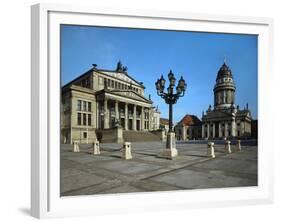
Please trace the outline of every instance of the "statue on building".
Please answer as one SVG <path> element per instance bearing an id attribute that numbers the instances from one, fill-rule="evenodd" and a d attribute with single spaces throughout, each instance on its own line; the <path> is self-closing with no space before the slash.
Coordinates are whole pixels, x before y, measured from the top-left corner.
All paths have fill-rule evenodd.
<path id="1" fill-rule="evenodd" d="M 128 68 L 127 67 L 122 65 L 121 61 L 119 60 L 117 64 L 116 71 L 117 72 L 127 72 Z"/>

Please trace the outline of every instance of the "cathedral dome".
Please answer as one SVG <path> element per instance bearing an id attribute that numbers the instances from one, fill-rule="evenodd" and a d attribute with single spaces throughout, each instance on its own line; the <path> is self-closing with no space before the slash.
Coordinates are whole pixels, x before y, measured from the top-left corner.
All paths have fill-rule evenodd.
<path id="1" fill-rule="evenodd" d="M 232 73 L 231 69 L 227 66 L 225 62 L 224 62 L 220 69 L 219 70 L 217 74 L 217 80 L 223 78 L 227 77 L 228 78 L 232 78 Z"/>

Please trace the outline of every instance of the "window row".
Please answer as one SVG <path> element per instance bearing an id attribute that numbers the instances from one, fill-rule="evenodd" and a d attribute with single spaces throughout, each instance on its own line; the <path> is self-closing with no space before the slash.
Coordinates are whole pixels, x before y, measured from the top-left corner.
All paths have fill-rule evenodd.
<path id="1" fill-rule="evenodd" d="M 81 86 L 87 88 L 91 88 L 90 79 L 90 77 L 89 77 L 82 79 L 82 81 L 78 84 Z"/>
<path id="2" fill-rule="evenodd" d="M 77 116 L 77 125 L 86 125 L 91 126 L 92 124 L 92 114 L 80 113 L 78 111 Z"/>
<path id="3" fill-rule="evenodd" d="M 126 90 L 131 89 L 138 93 L 140 93 L 140 89 L 133 87 L 130 85 L 125 84 L 120 82 L 115 81 L 111 79 L 104 78 L 104 85 L 111 88 L 118 89 L 122 89 Z"/>
<path id="4" fill-rule="evenodd" d="M 81 100 L 77 100 L 77 110 L 80 111 L 86 111 L 91 112 L 91 102 L 83 101 Z"/>

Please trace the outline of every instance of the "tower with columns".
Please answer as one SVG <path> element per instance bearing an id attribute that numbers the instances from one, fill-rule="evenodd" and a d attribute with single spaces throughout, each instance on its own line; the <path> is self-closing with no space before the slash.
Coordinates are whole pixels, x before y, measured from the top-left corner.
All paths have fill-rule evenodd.
<path id="1" fill-rule="evenodd" d="M 251 113 L 247 104 L 243 110 L 239 109 L 239 106 L 235 105 L 235 96 L 236 86 L 231 69 L 228 66 L 225 61 L 217 73 L 216 82 L 213 90 L 214 96 L 214 101 L 213 108 L 210 104 L 205 113 L 203 110 L 202 117 L 202 138 L 214 139 L 233 138 L 246 138 L 251 136 Z"/>

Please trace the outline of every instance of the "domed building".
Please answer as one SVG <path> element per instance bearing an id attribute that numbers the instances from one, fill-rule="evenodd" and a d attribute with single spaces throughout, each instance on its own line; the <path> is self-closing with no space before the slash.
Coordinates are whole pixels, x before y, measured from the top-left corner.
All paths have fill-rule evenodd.
<path id="1" fill-rule="evenodd" d="M 206 112 L 207 113 L 202 112 L 202 138 L 206 138 L 210 139 L 217 138 L 233 137 L 242 138 L 251 137 L 251 119 L 252 121 L 251 113 L 249 109 L 247 104 L 244 109 L 239 109 L 239 105 L 235 105 L 235 96 L 236 86 L 233 77 L 232 72 L 225 62 L 224 62 L 217 74 L 216 83 L 213 90 L 214 94 L 214 102 L 213 109 L 211 104 Z"/>

